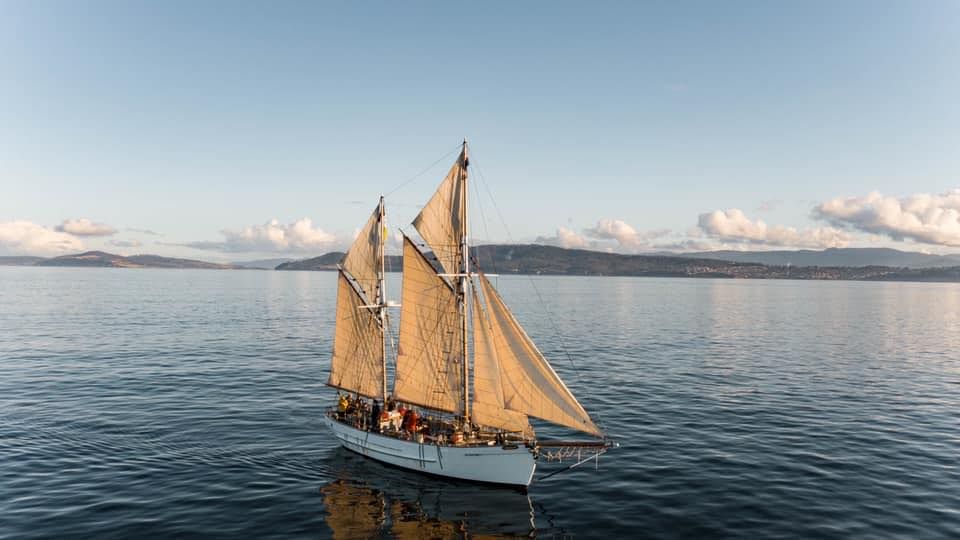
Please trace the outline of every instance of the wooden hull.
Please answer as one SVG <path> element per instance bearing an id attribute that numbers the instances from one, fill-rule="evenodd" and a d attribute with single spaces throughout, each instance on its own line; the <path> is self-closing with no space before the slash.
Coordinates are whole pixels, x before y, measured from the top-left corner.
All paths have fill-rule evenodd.
<path id="1" fill-rule="evenodd" d="M 525 446 L 510 447 L 496 446 L 441 446 L 402 440 L 354 428 L 325 416 L 324 421 L 343 446 L 348 449 L 375 460 L 414 471 L 461 480 L 513 486 L 528 486 L 532 480 L 536 465 L 534 453 Z"/>

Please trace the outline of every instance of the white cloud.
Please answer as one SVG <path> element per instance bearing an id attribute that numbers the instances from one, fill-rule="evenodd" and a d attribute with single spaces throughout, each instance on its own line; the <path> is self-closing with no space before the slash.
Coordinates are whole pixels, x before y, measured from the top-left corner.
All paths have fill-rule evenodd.
<path id="1" fill-rule="evenodd" d="M 252 225 L 239 230 L 223 230 L 224 241 L 220 242 L 205 241 L 193 242 L 183 245 L 198 249 L 232 252 L 261 252 L 294 253 L 313 252 L 319 250 L 328 250 L 340 244 L 336 236 L 314 227 L 311 219 L 304 218 L 285 225 L 274 219 L 262 225 Z"/>
<path id="2" fill-rule="evenodd" d="M 35 255 L 55 255 L 70 252 L 83 251 L 83 243 L 74 236 L 24 220 L 17 220 L 8 222 L 0 223 L 0 251 L 12 254 Z"/>
<path id="3" fill-rule="evenodd" d="M 813 217 L 826 220 L 838 226 L 847 226 L 865 232 L 884 235 L 898 241 L 909 239 L 928 244 L 960 247 L 960 188 L 938 195 L 921 193 L 898 199 L 873 192 L 864 197 L 836 198 L 820 204 L 813 209 Z"/>
<path id="4" fill-rule="evenodd" d="M 667 229 L 661 229 L 640 233 L 624 221 L 617 219 L 600 219 L 595 226 L 584 230 L 584 234 L 592 238 L 602 240 L 615 240 L 622 250 L 634 250 L 648 246 L 651 240 L 665 236 L 671 232 Z"/>
<path id="5" fill-rule="evenodd" d="M 581 248 L 597 250 L 624 252 L 635 252 L 653 247 L 650 241 L 669 235 L 671 231 L 667 229 L 662 229 L 642 232 L 638 231 L 624 221 L 617 219 L 600 219 L 594 227 L 583 229 L 581 234 L 562 226 L 557 228 L 556 235 L 548 237 L 542 236 L 536 238 L 535 243 L 551 245 L 567 248 Z"/>
<path id="6" fill-rule="evenodd" d="M 713 212 L 701 214 L 698 220 L 698 226 L 707 236 L 725 241 L 777 246 L 821 249 L 832 247 L 843 247 L 849 244 L 851 237 L 847 232 L 831 227 L 822 227 L 800 230 L 780 225 L 769 226 L 761 220 L 751 221 L 740 209 L 730 209 L 725 211 L 718 210 Z"/>
<path id="7" fill-rule="evenodd" d="M 551 237 L 547 237 L 541 236 L 536 238 L 535 243 L 550 245 L 566 248 L 585 248 L 590 247 L 586 238 L 570 229 L 561 226 L 557 228 L 556 235 Z"/>
<path id="8" fill-rule="evenodd" d="M 115 234 L 116 230 L 111 226 L 101 223 L 96 223 L 86 218 L 80 218 L 78 219 L 68 219 L 63 221 L 60 225 L 56 226 L 56 231 L 72 234 L 78 236 L 107 236 Z"/>

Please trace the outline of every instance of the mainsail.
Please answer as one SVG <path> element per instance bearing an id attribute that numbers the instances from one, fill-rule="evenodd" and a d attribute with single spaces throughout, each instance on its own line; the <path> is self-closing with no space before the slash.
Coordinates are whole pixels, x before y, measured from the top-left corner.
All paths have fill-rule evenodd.
<path id="1" fill-rule="evenodd" d="M 461 414 L 462 410 L 463 393 L 462 367 L 463 355 L 460 314 L 456 292 L 446 279 L 438 275 L 431 264 L 410 239 L 405 237 L 403 251 L 402 305 L 394 395 L 398 400 L 426 407 Z"/>
<path id="2" fill-rule="evenodd" d="M 328 385 L 370 397 L 383 398 L 382 382 L 384 375 L 384 361 L 382 343 L 383 331 L 376 313 L 372 310 L 350 282 L 343 271 L 339 271 L 334 346 Z"/>
<path id="3" fill-rule="evenodd" d="M 598 436 L 602 433 L 524 331 L 487 278 L 481 273 L 480 281 L 483 294 L 488 306 L 491 332 L 499 366 L 504 408 Z"/>

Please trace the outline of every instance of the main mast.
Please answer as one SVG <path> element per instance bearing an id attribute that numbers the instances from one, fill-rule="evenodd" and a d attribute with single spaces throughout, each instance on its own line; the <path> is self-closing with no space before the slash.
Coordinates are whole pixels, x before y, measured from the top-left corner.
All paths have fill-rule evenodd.
<path id="1" fill-rule="evenodd" d="M 463 180 L 460 198 L 464 216 L 461 226 L 461 254 L 459 298 L 461 317 L 462 362 L 463 400 L 463 416 L 465 429 L 470 424 L 469 369 L 468 365 L 467 312 L 467 293 L 469 270 L 468 215 L 468 187 L 467 183 L 468 177 L 467 170 L 469 162 L 467 151 L 467 143 L 464 138 L 462 151 L 463 159 Z"/>
<path id="2" fill-rule="evenodd" d="M 379 293 L 378 304 L 378 317 L 380 322 L 381 328 L 382 374 L 382 394 L 385 405 L 388 394 L 387 391 L 387 360 L 386 343 L 387 337 L 387 296 L 385 282 L 385 240 L 384 236 L 385 230 L 385 212 L 384 197 L 381 195 L 379 206 L 378 234 L 377 232 L 379 256 L 378 281 L 378 289 Z"/>

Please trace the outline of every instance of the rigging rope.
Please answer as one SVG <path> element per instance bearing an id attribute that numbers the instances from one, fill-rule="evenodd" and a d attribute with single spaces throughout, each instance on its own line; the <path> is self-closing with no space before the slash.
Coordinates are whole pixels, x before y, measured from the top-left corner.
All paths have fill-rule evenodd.
<path id="1" fill-rule="evenodd" d="M 429 166 L 412 177 L 403 182 L 392 190 L 386 193 L 383 197 L 388 197 L 406 186 L 421 176 L 446 159 L 455 152 L 462 149 L 462 144 L 458 144 L 456 147 L 445 154 Z"/>

